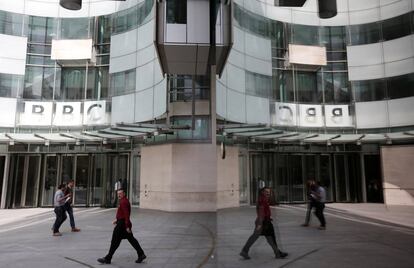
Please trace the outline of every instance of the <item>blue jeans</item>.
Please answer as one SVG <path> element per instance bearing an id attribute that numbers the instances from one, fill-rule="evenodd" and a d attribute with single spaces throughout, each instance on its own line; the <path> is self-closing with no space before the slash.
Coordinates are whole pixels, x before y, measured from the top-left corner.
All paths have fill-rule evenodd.
<path id="1" fill-rule="evenodd" d="M 64 207 L 62 206 L 58 207 L 53 208 L 56 215 L 56 218 L 55 222 L 53 226 L 53 232 L 55 233 L 59 232 L 59 229 L 62 224 L 66 219 L 67 218 Z"/>
<path id="2" fill-rule="evenodd" d="M 65 202 L 64 208 L 67 213 L 68 213 L 70 221 L 70 224 L 72 229 L 76 227 L 73 214 L 73 209 L 71 205 L 72 204 L 66 203 Z"/>

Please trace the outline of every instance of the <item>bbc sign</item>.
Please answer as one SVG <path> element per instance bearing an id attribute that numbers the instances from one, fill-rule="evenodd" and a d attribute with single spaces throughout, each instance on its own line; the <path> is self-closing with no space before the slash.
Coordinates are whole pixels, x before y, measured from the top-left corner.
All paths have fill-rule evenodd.
<path id="1" fill-rule="evenodd" d="M 75 102 L 36 102 L 28 101 L 24 103 L 24 109 L 21 111 L 18 125 L 25 126 L 66 126 L 97 125 L 103 125 L 108 124 L 109 120 L 106 111 L 106 101 L 95 101 Z"/>
<path id="2" fill-rule="evenodd" d="M 352 119 L 349 114 L 349 105 L 317 105 L 299 104 L 275 102 L 272 111 L 272 122 L 274 125 L 285 126 L 315 127 L 352 127 Z"/>

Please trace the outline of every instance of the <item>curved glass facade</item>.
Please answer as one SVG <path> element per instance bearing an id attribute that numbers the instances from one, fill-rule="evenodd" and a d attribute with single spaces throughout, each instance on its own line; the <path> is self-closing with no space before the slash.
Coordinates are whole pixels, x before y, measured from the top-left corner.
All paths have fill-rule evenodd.
<path id="1" fill-rule="evenodd" d="M 404 14 L 371 23 L 355 24 L 350 25 L 320 26 L 290 23 L 268 18 L 257 14 L 278 8 L 261 4 L 264 11 L 257 8 L 250 10 L 251 6 L 237 1 L 234 5 L 234 43 L 224 75 L 218 82 L 218 114 L 232 121 L 250 123 L 270 123 L 271 125 L 293 127 L 299 130 L 306 131 L 320 129 L 326 131 L 357 131 L 357 129 L 369 129 L 367 119 L 362 119 L 362 112 L 369 101 L 378 106 L 385 105 L 392 108 L 385 113 L 391 113 L 399 104 L 414 96 L 411 83 L 414 67 L 413 49 L 410 41 L 414 32 L 413 11 L 407 10 Z M 301 45 L 325 48 L 327 64 L 311 70 L 299 65 L 290 64 L 289 45 Z M 332 108 L 345 109 L 349 123 L 335 126 L 326 124 L 326 115 Z M 322 119 L 321 123 L 312 125 L 303 121 L 308 109 L 315 109 Z M 376 128 L 391 129 L 395 124 L 384 115 L 383 119 L 376 123 Z M 263 113 L 269 105 L 269 116 L 255 114 L 254 105 L 263 106 Z M 293 114 L 288 123 L 280 111 L 283 106 L 289 107 L 289 114 Z M 236 81 L 241 76 L 246 77 L 243 85 Z M 414 125 L 414 120 L 405 120 L 407 126 Z M 241 111 L 232 106 L 242 102 Z M 271 62 L 267 59 L 270 53 Z"/>

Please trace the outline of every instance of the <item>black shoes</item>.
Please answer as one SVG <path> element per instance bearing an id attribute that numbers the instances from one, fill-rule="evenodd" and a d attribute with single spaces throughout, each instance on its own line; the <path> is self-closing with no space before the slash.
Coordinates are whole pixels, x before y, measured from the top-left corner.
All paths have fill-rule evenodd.
<path id="1" fill-rule="evenodd" d="M 111 264 L 111 260 L 108 259 L 104 257 L 102 258 L 97 259 L 98 262 L 102 264 Z"/>
<path id="2" fill-rule="evenodd" d="M 139 256 L 137 260 L 134 262 L 138 263 L 142 263 L 144 259 L 145 260 L 146 259 L 146 255 L 144 254 L 140 256 Z"/>
<path id="3" fill-rule="evenodd" d="M 250 257 L 247 252 L 243 251 L 241 251 L 239 255 L 241 256 L 246 260 L 250 259 Z"/>
<path id="4" fill-rule="evenodd" d="M 288 256 L 288 253 L 282 252 L 283 251 L 278 251 L 278 252 L 275 256 L 275 258 L 280 259 L 282 259 Z"/>

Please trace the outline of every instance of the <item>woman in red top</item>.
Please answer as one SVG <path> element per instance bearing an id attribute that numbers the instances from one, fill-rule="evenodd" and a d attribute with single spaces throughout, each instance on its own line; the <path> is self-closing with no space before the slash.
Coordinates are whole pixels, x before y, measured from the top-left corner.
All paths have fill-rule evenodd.
<path id="1" fill-rule="evenodd" d="M 285 258 L 288 254 L 279 250 L 276 240 L 275 236 L 274 229 L 272 222 L 270 206 L 270 195 L 271 193 L 270 188 L 264 187 L 259 192 L 259 196 L 256 208 L 257 216 L 255 223 L 255 228 L 253 234 L 249 238 L 243 248 L 240 254 L 244 259 L 250 259 L 248 252 L 250 248 L 253 244 L 259 237 L 261 235 L 265 236 L 266 240 L 272 248 L 275 254 L 275 258 Z"/>

